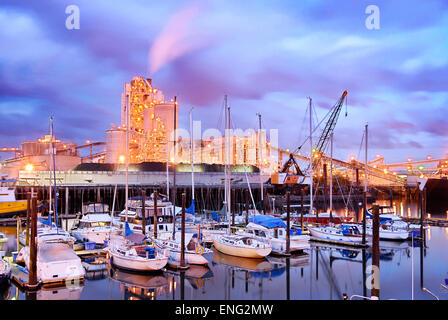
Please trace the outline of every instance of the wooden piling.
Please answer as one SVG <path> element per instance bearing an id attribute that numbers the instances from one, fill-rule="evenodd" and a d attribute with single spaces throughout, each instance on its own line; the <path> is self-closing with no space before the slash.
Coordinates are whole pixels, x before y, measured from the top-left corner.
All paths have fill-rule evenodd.
<path id="1" fill-rule="evenodd" d="M 374 275 L 372 278 L 372 286 L 371 295 L 379 298 L 380 278 L 379 280 L 380 272 L 379 274 L 380 266 L 380 259 L 379 242 L 380 238 L 379 233 L 379 206 L 376 204 L 374 204 L 372 210 L 373 219 L 372 226 L 373 230 L 372 231 L 372 263 Z"/>
<path id="2" fill-rule="evenodd" d="M 180 267 L 185 267 L 185 210 L 186 196 L 185 192 L 183 193 L 182 194 L 182 208 L 181 227 L 181 252 Z"/>
<path id="3" fill-rule="evenodd" d="M 30 227 L 31 207 L 31 192 L 28 191 L 27 194 L 27 207 L 26 226 L 26 246 L 29 246 L 29 243 L 30 233 L 29 231 Z"/>
<path id="4" fill-rule="evenodd" d="M 301 229 L 303 233 L 304 228 L 303 224 L 304 220 L 303 222 L 304 214 L 304 190 L 302 187 L 301 192 Z"/>
<path id="5" fill-rule="evenodd" d="M 145 206 L 146 198 L 146 191 L 144 188 L 141 190 L 142 204 L 142 227 L 143 235 L 147 236 L 146 235 L 146 210 Z"/>
<path id="6" fill-rule="evenodd" d="M 153 216 L 154 220 L 153 222 L 154 228 L 154 238 L 157 239 L 157 219 L 158 213 L 157 202 L 158 192 L 156 191 L 153 192 L 154 200 L 154 212 Z"/>
<path id="7" fill-rule="evenodd" d="M 246 226 L 249 222 L 249 194 L 248 189 L 245 189 L 245 199 L 246 215 Z"/>
<path id="8" fill-rule="evenodd" d="M 33 287 L 37 287 L 37 242 L 36 244 L 37 236 L 37 198 L 34 196 L 32 200 L 32 205 L 31 228 L 30 251 L 30 259 L 29 282 L 29 286 Z"/>
<path id="9" fill-rule="evenodd" d="M 231 194 L 232 192 L 231 202 L 232 218 L 232 227 L 235 227 L 235 209 L 236 197 L 235 199 L 236 194 L 235 189 L 232 189 Z M 233 230 L 232 233 L 234 232 L 234 229 L 231 230 Z"/>
<path id="10" fill-rule="evenodd" d="M 362 244 L 366 244 L 366 222 L 367 204 L 367 191 L 363 191 L 363 212 L 362 223 L 363 229 L 362 240 Z"/>
<path id="11" fill-rule="evenodd" d="M 287 197 L 287 227 L 286 248 L 286 254 L 289 255 L 290 255 L 290 192 L 288 191 L 286 195 Z"/>

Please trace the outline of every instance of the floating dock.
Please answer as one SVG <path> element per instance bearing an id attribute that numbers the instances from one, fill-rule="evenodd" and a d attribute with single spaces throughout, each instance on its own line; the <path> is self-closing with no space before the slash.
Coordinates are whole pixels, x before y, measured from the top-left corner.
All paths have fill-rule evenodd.
<path id="1" fill-rule="evenodd" d="M 29 290 L 29 291 L 33 290 L 37 290 L 42 284 L 42 280 L 41 282 L 38 278 L 38 283 L 35 285 L 30 285 L 29 282 L 29 272 L 25 268 L 20 266 L 16 264 L 11 264 L 11 278 L 17 285 L 23 289 Z"/>

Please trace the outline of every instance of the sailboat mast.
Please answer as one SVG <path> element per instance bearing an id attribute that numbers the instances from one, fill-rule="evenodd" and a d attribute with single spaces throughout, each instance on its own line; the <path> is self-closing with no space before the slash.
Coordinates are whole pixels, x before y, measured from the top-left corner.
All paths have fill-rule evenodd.
<path id="1" fill-rule="evenodd" d="M 129 121 L 129 92 L 126 96 L 126 158 L 125 156 L 126 162 L 126 167 L 125 196 L 125 221 L 128 222 L 128 198 L 129 194 L 128 193 L 128 189 L 129 159 Z"/>
<path id="2" fill-rule="evenodd" d="M 55 202 L 54 206 L 55 216 L 55 220 L 57 231 L 58 234 L 58 220 L 57 205 L 58 207 L 57 199 L 56 178 L 55 158 L 55 154 L 54 143 L 53 144 L 54 139 L 53 120 L 53 116 L 51 116 L 50 119 L 50 123 L 51 135 L 50 140 L 51 138 L 51 150 L 53 163 L 54 183 L 54 198 Z"/>
<path id="3" fill-rule="evenodd" d="M 330 140 L 331 147 L 330 160 L 330 192 L 329 196 L 330 200 L 330 224 L 332 220 L 332 216 L 333 202 L 332 204 L 333 198 L 332 199 L 333 193 L 333 133 L 331 133 Z"/>
<path id="4" fill-rule="evenodd" d="M 258 135 L 259 145 L 259 159 L 260 181 L 261 199 L 263 211 L 263 215 L 265 213 L 264 206 L 264 192 L 263 188 L 262 171 L 263 166 L 262 151 L 262 146 L 261 127 L 261 114 L 258 113 L 259 131 Z"/>
<path id="5" fill-rule="evenodd" d="M 225 167 L 224 165 L 225 173 L 225 190 L 224 198 L 225 208 L 225 212 L 228 219 L 228 192 L 227 182 L 228 178 L 227 171 L 227 147 L 228 149 L 227 142 L 227 95 L 224 96 L 225 108 L 224 112 L 225 114 L 225 120 L 224 139 L 224 161 Z"/>
<path id="6" fill-rule="evenodd" d="M 313 214 L 313 153 L 312 134 L 312 100 L 310 96 L 309 98 L 309 107 L 310 115 L 309 119 L 310 147 L 310 174 L 310 214 Z"/>
<path id="7" fill-rule="evenodd" d="M 194 140 L 193 133 L 193 127 L 192 112 L 193 108 L 191 108 L 190 113 L 190 153 L 191 171 L 192 191 L 192 201 L 194 201 L 195 197 L 194 178 L 194 145 L 193 138 Z"/>
<path id="8" fill-rule="evenodd" d="M 363 228 L 362 243 L 365 244 L 366 242 L 366 224 L 367 204 L 367 166 L 368 152 L 367 154 L 368 146 L 368 126 L 366 123 L 365 128 L 365 175 L 365 179 L 363 197 L 363 220 L 362 222 Z"/>

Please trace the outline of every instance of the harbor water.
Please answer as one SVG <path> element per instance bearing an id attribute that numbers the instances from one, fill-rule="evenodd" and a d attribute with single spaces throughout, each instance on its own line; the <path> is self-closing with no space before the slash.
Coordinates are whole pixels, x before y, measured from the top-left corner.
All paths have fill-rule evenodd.
<path id="1" fill-rule="evenodd" d="M 299 255 L 294 255 L 289 258 L 270 256 L 266 259 L 246 259 L 225 255 L 215 250 L 208 267 L 192 266 L 184 272 L 167 269 L 158 273 L 144 274 L 131 273 L 113 268 L 106 262 L 101 270 L 88 272 L 83 284 L 72 283 L 61 287 L 40 289 L 36 295 L 31 295 L 16 287 L 13 283 L 0 289 L 0 299 L 44 299 L 119 300 L 123 299 L 136 300 L 140 299 L 161 300 L 200 300 L 217 299 L 228 300 L 237 299 L 260 300 L 266 299 L 283 300 L 287 299 L 310 300 L 341 300 L 345 297 L 359 299 L 355 295 L 370 295 L 368 274 L 362 272 L 372 264 L 371 249 L 357 249 L 312 242 L 311 249 Z M 448 227 L 428 226 L 425 243 L 418 241 L 380 241 L 380 299 L 428 300 L 438 298 L 442 300 L 448 300 L 448 258 L 446 246 L 448 242 Z M 0 230 L 8 236 L 8 240 L 3 249 L 9 254 L 16 249 L 16 231 L 14 227 L 2 227 Z M 397 212 L 417 216 L 415 203 L 404 205 L 396 202 Z M 344 215 L 346 210 L 340 209 L 338 214 Z M 353 212 L 347 210 L 347 215 L 353 216 Z"/>

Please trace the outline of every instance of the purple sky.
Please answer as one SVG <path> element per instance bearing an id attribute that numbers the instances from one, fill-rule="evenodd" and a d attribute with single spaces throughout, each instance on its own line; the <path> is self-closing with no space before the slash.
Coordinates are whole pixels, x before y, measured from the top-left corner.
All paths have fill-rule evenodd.
<path id="1" fill-rule="evenodd" d="M 344 117 L 344 109 L 335 130 L 335 156 L 342 159 L 358 154 L 364 125 L 369 123 L 371 156 L 379 153 L 386 156 L 386 162 L 405 161 L 409 156 L 419 160 L 429 155 L 442 158 L 448 151 L 448 2 L 443 0 L 367 1 L 360 0 L 322 1 L 251 0 L 247 1 L 159 1 L 137 0 L 55 1 L 1 0 L 0 9 L 0 147 L 18 146 L 22 140 L 33 140 L 48 133 L 48 117 L 54 113 L 56 136 L 82 144 L 87 139 L 105 141 L 105 129 L 120 122 L 120 97 L 124 83 L 136 75 L 153 78 L 153 84 L 168 97 L 177 95 L 181 105 L 180 124 L 188 127 L 188 110 L 194 106 L 194 120 L 202 120 L 202 128 L 223 127 L 220 122 L 223 94 L 228 95 L 235 126 L 244 129 L 258 127 L 256 112 L 262 113 L 264 128 L 279 128 L 280 147 L 295 149 L 304 139 L 307 131 L 306 105 L 308 96 L 313 98 L 317 116 L 321 119 L 344 91 L 348 90 L 348 116 Z M 80 30 L 67 30 L 65 8 L 73 3 L 80 8 Z M 380 30 L 367 30 L 365 8 L 372 3 L 380 8 Z"/>

